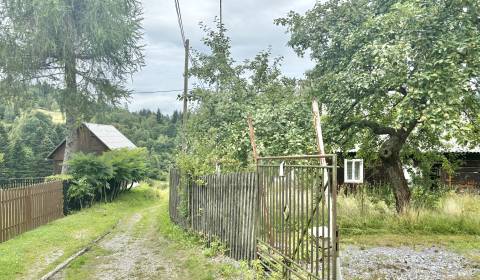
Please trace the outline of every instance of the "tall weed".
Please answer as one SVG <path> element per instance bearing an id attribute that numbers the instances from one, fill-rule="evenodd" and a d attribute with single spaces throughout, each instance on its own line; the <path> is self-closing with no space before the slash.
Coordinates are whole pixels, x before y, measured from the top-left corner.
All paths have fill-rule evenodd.
<path id="1" fill-rule="evenodd" d="M 351 195 L 340 194 L 338 198 L 338 220 L 340 229 L 343 234 L 395 233 L 415 233 L 438 234 L 480 234 L 480 196 L 472 194 L 459 194 L 452 191 L 436 192 L 421 192 L 414 189 L 412 198 L 412 202 L 408 209 L 402 214 L 397 214 L 395 210 L 395 206 L 389 201 L 364 193 L 358 193 Z"/>

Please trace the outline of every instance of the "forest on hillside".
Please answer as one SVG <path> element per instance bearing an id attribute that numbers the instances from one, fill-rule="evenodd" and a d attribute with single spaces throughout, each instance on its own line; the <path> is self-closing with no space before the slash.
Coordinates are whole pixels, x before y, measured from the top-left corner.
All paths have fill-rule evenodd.
<path id="1" fill-rule="evenodd" d="M 55 91 L 51 91 L 37 95 L 27 104 L 0 104 L 0 152 L 1 156 L 0 169 L 0 179 L 36 177 L 43 177 L 52 175 L 54 165 L 46 159 L 50 152 L 65 139 L 66 129 L 63 116 L 55 99 Z M 150 168 L 150 177 L 154 178 L 165 177 L 168 166 L 172 164 L 177 138 L 177 130 L 182 117 L 177 111 L 170 115 L 163 114 L 160 110 L 154 111 L 144 109 L 137 112 L 131 112 L 125 108 L 107 106 L 103 110 L 99 110 L 90 117 L 90 122 L 113 125 L 131 140 L 136 146 L 148 148 L 149 156 L 148 161 Z"/>

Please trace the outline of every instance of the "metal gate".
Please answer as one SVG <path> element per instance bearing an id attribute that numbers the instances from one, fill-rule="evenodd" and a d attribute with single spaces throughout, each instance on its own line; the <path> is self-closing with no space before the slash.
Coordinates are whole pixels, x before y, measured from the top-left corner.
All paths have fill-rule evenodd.
<path id="1" fill-rule="evenodd" d="M 337 163 L 336 155 L 326 155 L 322 156 L 304 156 L 268 157 L 258 158 L 257 164 L 259 193 L 257 223 L 257 256 L 264 267 L 269 273 L 281 276 L 285 279 L 337 279 L 338 233 L 336 223 L 336 215 Z"/>

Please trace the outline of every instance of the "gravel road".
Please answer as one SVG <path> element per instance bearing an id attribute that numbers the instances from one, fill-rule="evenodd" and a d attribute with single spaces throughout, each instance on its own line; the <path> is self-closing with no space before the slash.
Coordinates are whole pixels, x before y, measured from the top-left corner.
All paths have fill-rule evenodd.
<path id="1" fill-rule="evenodd" d="M 456 253 L 448 251 L 439 247 L 430 247 L 417 250 L 407 247 L 377 247 L 364 249 L 356 246 L 346 246 L 342 252 L 342 270 L 344 279 L 365 279 L 412 280 L 416 279 L 421 280 L 440 280 L 480 279 L 480 264 L 466 258 Z"/>

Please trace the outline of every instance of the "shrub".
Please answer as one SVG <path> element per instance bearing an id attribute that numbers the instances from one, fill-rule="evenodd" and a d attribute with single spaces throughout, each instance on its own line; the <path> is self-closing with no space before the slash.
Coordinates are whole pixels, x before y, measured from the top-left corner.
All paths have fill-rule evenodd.
<path id="1" fill-rule="evenodd" d="M 69 174 L 73 176 L 74 180 L 78 180 L 82 179 L 94 189 L 96 194 L 101 199 L 103 198 L 106 202 L 107 191 L 110 187 L 108 181 L 112 179 L 114 175 L 113 168 L 112 164 L 108 161 L 101 157 L 92 154 L 76 153 L 69 162 Z"/>
<path id="2" fill-rule="evenodd" d="M 122 190 L 131 189 L 133 183 L 141 181 L 147 178 L 149 173 L 149 169 L 146 160 L 148 157 L 147 149 L 142 148 L 136 149 L 120 149 L 107 152 L 103 154 L 101 158 L 112 166 L 113 173 L 108 182 L 111 188 L 110 192 L 112 201 Z M 130 184 L 130 186 L 126 185 Z"/>
<path id="3" fill-rule="evenodd" d="M 88 205 L 91 205 L 95 196 L 95 190 L 93 186 L 89 184 L 86 178 L 80 178 L 82 179 L 74 180 L 72 181 L 70 186 L 68 189 L 67 194 L 67 198 L 70 200 L 76 201 L 79 203 L 81 210 L 84 206 Z"/>
<path id="4" fill-rule="evenodd" d="M 146 161 L 148 157 L 147 151 L 142 148 L 137 149 L 122 149 L 106 152 L 100 156 L 92 154 L 76 153 L 69 162 L 69 175 L 72 179 L 67 194 L 69 201 L 78 202 L 81 208 L 86 205 L 90 205 L 95 200 L 111 201 L 119 195 L 122 191 L 130 189 L 134 182 L 138 182 L 146 178 L 149 171 Z"/>

